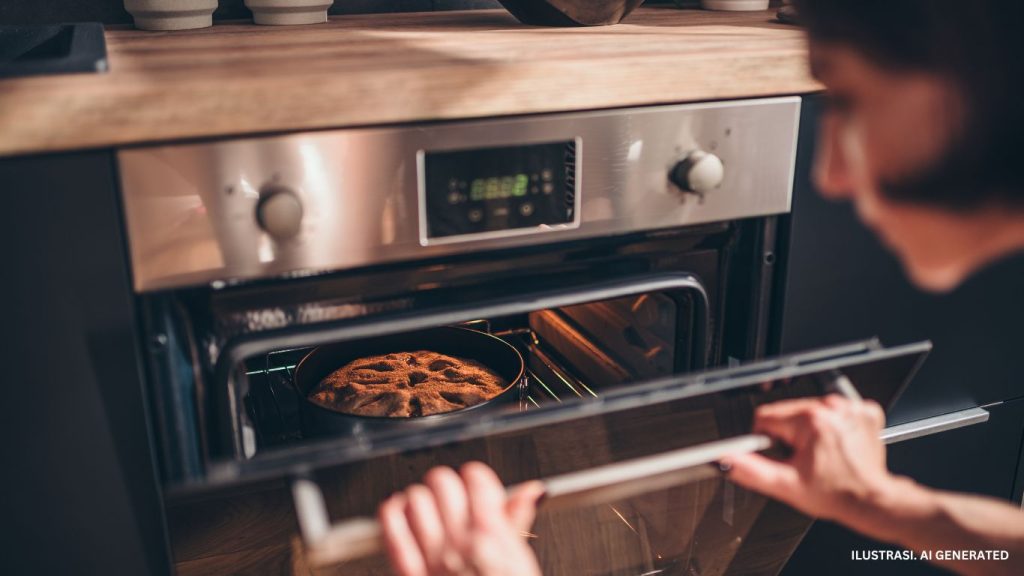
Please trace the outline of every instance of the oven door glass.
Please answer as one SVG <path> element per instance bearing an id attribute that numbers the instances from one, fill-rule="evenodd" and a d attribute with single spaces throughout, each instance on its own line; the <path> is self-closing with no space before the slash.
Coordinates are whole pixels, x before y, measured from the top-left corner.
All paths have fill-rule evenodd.
<path id="1" fill-rule="evenodd" d="M 291 483 L 309 564 L 342 566 L 344 574 L 387 574 L 373 517 L 377 505 L 390 494 L 420 480 L 432 466 L 486 461 L 508 485 L 532 479 L 543 479 L 548 492 L 534 526 L 527 535 L 546 575 L 611 574 L 725 574 L 776 573 L 799 542 L 810 520 L 777 503 L 724 481 L 716 462 L 727 453 L 772 449 L 766 439 L 749 433 L 753 410 L 760 404 L 782 399 L 840 393 L 850 394 L 850 384 L 864 396 L 889 405 L 913 375 L 931 346 L 926 343 L 885 350 L 873 341 L 606 391 L 599 399 L 570 401 L 501 416 L 491 415 L 460 421 L 419 434 L 383 435 L 333 455 L 347 462 L 292 476 Z"/>

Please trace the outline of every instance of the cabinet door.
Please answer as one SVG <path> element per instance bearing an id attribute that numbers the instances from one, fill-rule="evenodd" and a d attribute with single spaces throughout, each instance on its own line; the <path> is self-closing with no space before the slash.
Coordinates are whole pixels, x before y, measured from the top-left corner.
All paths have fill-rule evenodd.
<path id="1" fill-rule="evenodd" d="M 141 385 L 134 310 L 120 221 L 112 153 L 96 152 L 0 159 L 0 191 L 6 203 L 0 214 L 0 241 L 8 248 L 4 265 L 3 300 L 7 305 L 2 324 L 5 345 L 1 348 L 7 406 L 13 407 L 3 419 L 4 500 L 0 508 L 6 526 L 4 574 L 68 574 L 77 573 L 166 574 L 169 569 L 166 538 Z"/>

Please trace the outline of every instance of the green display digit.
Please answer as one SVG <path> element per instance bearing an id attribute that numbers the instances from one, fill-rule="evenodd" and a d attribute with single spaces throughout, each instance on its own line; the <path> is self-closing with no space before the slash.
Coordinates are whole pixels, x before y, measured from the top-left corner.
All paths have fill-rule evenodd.
<path id="1" fill-rule="evenodd" d="M 470 191 L 470 199 L 473 201 L 481 201 L 485 199 L 485 183 L 483 179 L 476 179 L 471 182 Z"/>
<path id="2" fill-rule="evenodd" d="M 519 197 L 526 196 L 527 192 L 529 180 L 527 174 L 519 174 L 515 176 L 515 183 L 513 191 L 513 196 Z"/>
<path id="3" fill-rule="evenodd" d="M 501 194 L 501 198 L 506 199 L 512 196 L 514 191 L 515 181 L 513 177 L 502 177 L 500 186 Z"/>
<path id="4" fill-rule="evenodd" d="M 469 187 L 469 198 L 473 201 L 479 201 L 501 199 L 507 199 L 513 197 L 523 197 L 528 195 L 530 180 L 528 174 L 517 174 L 511 176 L 501 177 L 479 178 L 472 180 Z"/>

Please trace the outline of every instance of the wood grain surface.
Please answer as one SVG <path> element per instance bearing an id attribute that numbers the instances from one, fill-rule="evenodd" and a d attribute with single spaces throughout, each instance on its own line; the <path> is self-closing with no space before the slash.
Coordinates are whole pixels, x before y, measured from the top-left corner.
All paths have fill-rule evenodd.
<path id="1" fill-rule="evenodd" d="M 296 27 L 260 27 L 245 23 L 220 24 L 206 30 L 158 33 L 122 29 L 107 31 L 110 73 L 0 80 L 0 156 L 309 129 L 507 115 L 802 93 L 820 89 L 807 72 L 804 35 L 797 29 L 773 23 L 774 12 L 721 13 L 663 8 L 640 8 L 619 25 L 593 28 L 543 28 L 521 25 L 503 11 L 489 10 L 334 17 L 328 24 Z"/>

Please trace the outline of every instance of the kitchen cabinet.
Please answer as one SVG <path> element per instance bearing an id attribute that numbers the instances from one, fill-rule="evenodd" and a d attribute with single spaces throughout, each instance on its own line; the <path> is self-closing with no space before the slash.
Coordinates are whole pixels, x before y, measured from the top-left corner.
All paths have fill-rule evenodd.
<path id="1" fill-rule="evenodd" d="M 0 349 L 4 373 L 6 415 L 1 419 L 4 493 L 0 509 L 5 525 L 3 574 L 168 574 L 168 557 L 162 507 L 151 450 L 138 360 L 132 298 L 117 197 L 113 153 L 106 151 L 0 159 L 0 238 L 6 250 L 2 287 L 4 344 Z"/>

